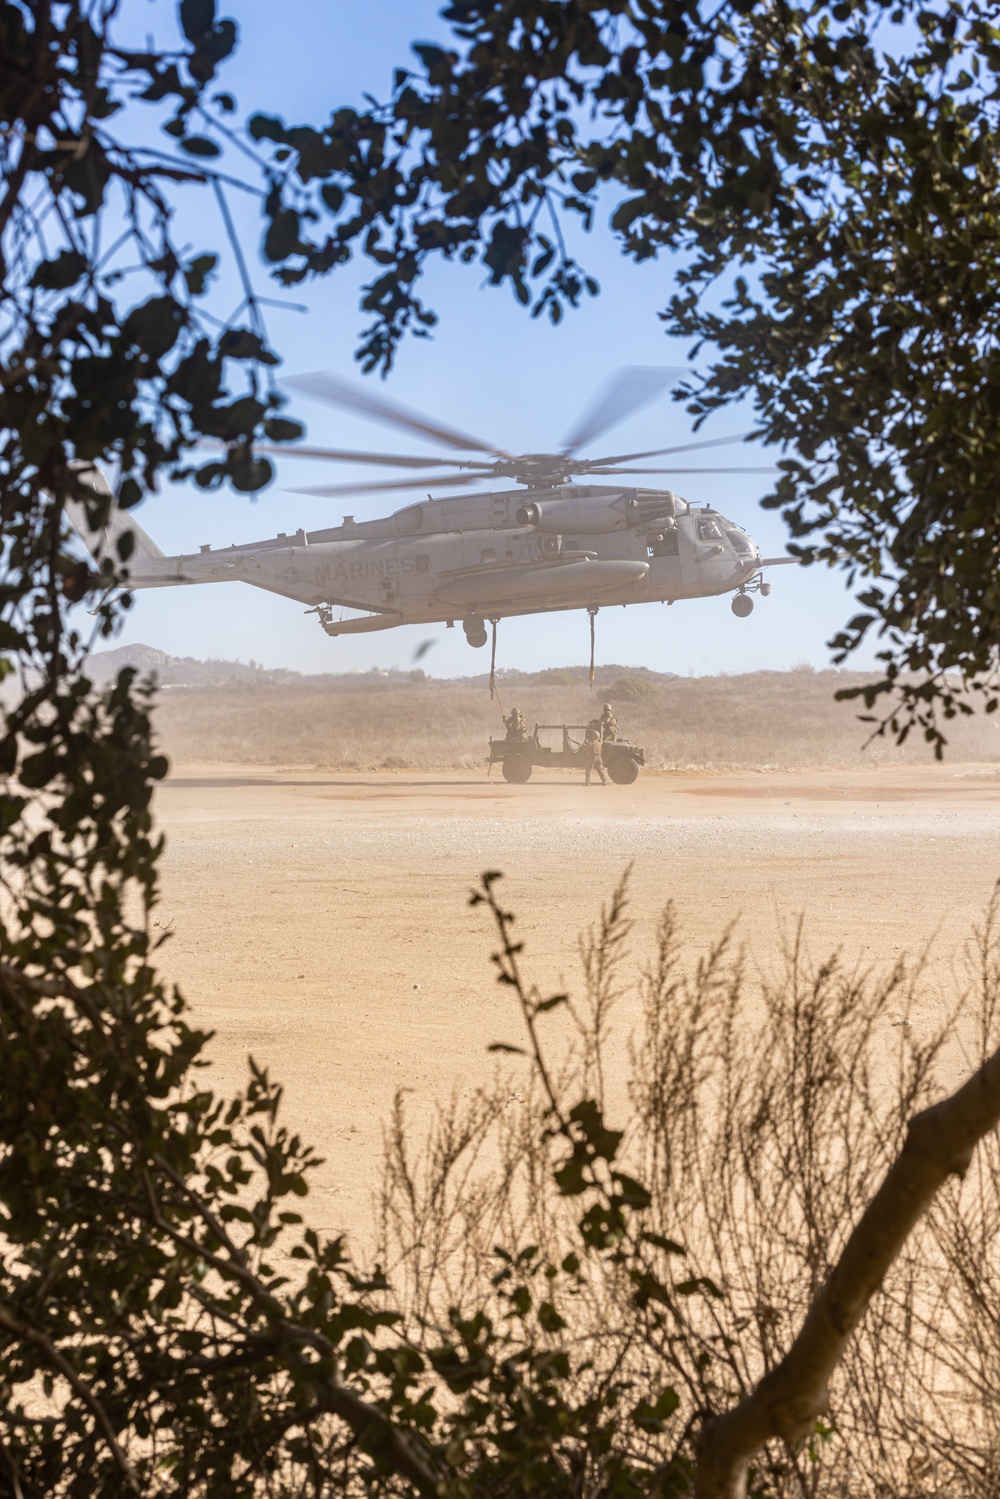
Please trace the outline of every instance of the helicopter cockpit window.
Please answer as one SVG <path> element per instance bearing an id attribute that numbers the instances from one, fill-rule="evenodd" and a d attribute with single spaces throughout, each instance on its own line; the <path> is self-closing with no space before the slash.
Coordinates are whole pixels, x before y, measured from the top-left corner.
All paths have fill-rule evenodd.
<path id="1" fill-rule="evenodd" d="M 417 535 L 422 529 L 424 517 L 424 507 L 420 505 L 414 505 L 397 512 L 392 519 L 393 529 L 396 535 L 405 536 Z"/>
<path id="2" fill-rule="evenodd" d="M 718 522 L 711 518 L 703 518 L 698 521 L 697 527 L 699 540 L 704 541 L 714 541 L 722 539 L 722 533 Z"/>
<path id="3" fill-rule="evenodd" d="M 752 555 L 756 549 L 754 544 L 746 534 L 734 529 L 728 529 L 726 535 L 737 553 L 744 555 Z"/>

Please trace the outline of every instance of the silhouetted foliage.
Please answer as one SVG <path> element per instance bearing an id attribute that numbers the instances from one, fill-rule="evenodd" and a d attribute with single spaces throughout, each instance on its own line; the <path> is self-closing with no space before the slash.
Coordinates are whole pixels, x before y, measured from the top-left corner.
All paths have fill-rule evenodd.
<path id="1" fill-rule="evenodd" d="M 5 175 L 0 203 L 0 652 L 8 689 L 0 735 L 0 1049 L 0 1496 L 323 1496 L 340 1493 L 519 1496 L 532 1490 L 620 1498 L 678 1492 L 699 1479 L 690 1437 L 713 1397 L 702 1332 L 675 1309 L 715 1302 L 721 1288 L 685 1265 L 684 1245 L 652 1220 L 652 1187 L 622 1161 L 622 1134 L 607 1123 L 599 1066 L 619 936 L 612 920 L 586 969 L 596 1002 L 586 1040 L 586 1088 L 562 1089 L 540 1044 L 539 1019 L 566 1001 L 537 995 L 521 978 L 518 947 L 491 874 L 475 896 L 497 923 L 499 977 L 518 1000 L 545 1109 L 543 1146 L 573 1243 L 554 1265 L 529 1244 L 512 1244 L 480 1303 L 413 1338 L 381 1269 L 359 1275 L 338 1240 L 321 1241 L 291 1204 L 305 1196 L 315 1153 L 279 1123 L 280 1090 L 257 1064 L 242 1095 L 219 1099 L 202 1079 L 205 1039 L 155 973 L 158 838 L 149 812 L 153 787 L 168 768 L 152 739 L 148 695 L 126 670 L 102 692 L 88 683 L 75 605 L 95 594 L 95 632 L 112 633 L 132 543 L 126 530 L 96 575 L 65 545 L 64 504 L 82 503 L 94 530 L 172 474 L 253 493 L 271 474 L 253 441 L 292 441 L 300 428 L 281 414 L 260 309 L 230 227 L 226 177 L 211 166 L 231 137 L 232 96 L 210 91 L 238 33 L 209 0 L 181 0 L 176 47 L 135 51 L 115 39 L 116 3 L 0 3 L 0 157 Z M 384 361 L 401 326 L 430 321 L 408 290 L 428 247 L 473 246 L 493 185 L 497 99 L 491 101 L 479 201 L 456 179 L 440 232 L 423 220 L 415 248 L 406 239 L 437 178 L 410 179 L 422 131 L 448 127 L 456 169 L 475 115 L 435 113 L 434 89 L 448 90 L 458 59 L 426 48 L 427 97 L 403 78 L 388 117 L 340 110 L 328 130 L 291 132 L 258 115 L 250 136 L 278 148 L 256 184 L 265 220 L 263 252 L 285 285 L 343 262 L 354 238 L 387 273 L 368 298 L 379 322 L 368 357 Z M 707 1402 L 674 1437 L 675 1387 L 633 1388 L 601 1372 L 565 1314 L 587 1267 L 609 1276 L 657 1335 L 677 1326 L 666 1369 L 686 1369 Z M 641 54 L 607 55 L 587 7 L 544 4 L 524 9 L 453 6 L 473 41 L 488 15 L 513 24 L 518 47 L 555 23 L 557 81 L 569 55 L 617 83 L 607 96 L 626 124 L 639 118 Z M 214 249 L 182 254 L 171 236 L 177 194 L 188 187 L 213 193 L 243 295 L 238 311 L 220 327 L 203 305 L 212 276 L 228 271 Z M 793 35 L 754 33 L 761 11 L 738 11 L 761 100 L 772 99 L 794 61 Z M 546 166 L 550 132 L 517 134 L 535 106 L 530 89 L 511 120 L 510 179 L 516 193 Z M 496 220 L 484 256 L 495 278 L 526 286 L 518 260 L 535 228 Z M 679 130 L 705 100 L 684 32 L 669 70 Z M 852 49 L 812 40 L 817 78 L 858 99 Z M 784 178 L 773 190 L 737 191 L 736 218 L 760 226 Z M 579 294 L 570 262 L 560 260 L 543 308 Z M 938 96 L 918 95 L 915 131 L 943 116 Z M 152 110 L 167 139 L 152 147 L 135 121 Z M 335 227 L 314 241 L 313 190 Z M 559 109 L 554 139 L 573 147 L 572 111 Z M 940 26 L 924 26 L 931 66 L 940 66 Z M 992 42 L 975 17 L 971 37 L 992 67 Z M 92 485 L 95 464 L 110 476 L 110 498 Z M 392 219 L 396 237 L 387 250 L 379 226 Z"/>
<path id="2" fill-rule="evenodd" d="M 254 434 L 285 442 L 300 430 L 279 411 L 258 305 L 245 279 L 243 304 L 223 327 L 200 308 L 219 255 L 180 252 L 171 235 L 177 193 L 186 186 L 218 193 L 223 233 L 229 221 L 221 180 L 207 167 L 234 101 L 210 90 L 237 37 L 234 22 L 217 18 L 213 0 L 182 0 L 174 49 L 132 51 L 115 39 L 115 3 L 53 4 L 0 4 L 0 248 L 0 675 L 8 677 L 0 738 L 0 871 L 0 1035 L 5 1073 L 0 1116 L 0 1492 L 23 1499 L 42 1494 L 244 1494 L 257 1483 L 315 1492 L 316 1471 L 379 1470 L 379 1452 L 426 1490 L 430 1480 L 416 1452 L 365 1397 L 367 1382 L 346 1350 L 392 1317 L 368 1304 L 374 1289 L 349 1274 L 338 1242 L 321 1244 L 293 1210 L 314 1153 L 275 1122 L 280 1091 L 255 1067 L 245 1095 L 220 1101 L 198 1079 L 204 1036 L 190 1028 L 182 1001 L 156 979 L 151 919 L 160 844 L 149 815 L 152 789 L 168 767 L 153 745 L 146 692 L 136 690 L 130 669 L 97 693 L 82 672 L 85 643 L 66 611 L 95 594 L 95 631 L 110 634 L 119 606 L 111 588 L 126 575 L 132 537 L 126 532 L 96 575 L 65 545 L 63 504 L 81 501 L 94 530 L 184 465 L 199 440 L 216 439 L 217 454 L 192 466 L 197 484 L 254 491 L 270 478 L 270 465 L 252 452 Z M 155 110 L 166 131 L 164 149 L 144 139 L 142 110 Z M 97 463 L 112 477 L 113 500 L 101 496 L 90 478 Z M 274 1257 L 302 1272 L 291 1285 Z"/>

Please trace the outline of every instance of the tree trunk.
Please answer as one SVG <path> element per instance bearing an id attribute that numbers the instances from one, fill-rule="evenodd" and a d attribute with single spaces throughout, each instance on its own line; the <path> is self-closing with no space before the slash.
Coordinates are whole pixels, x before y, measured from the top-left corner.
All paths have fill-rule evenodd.
<path id="1" fill-rule="evenodd" d="M 978 1141 L 1000 1123 L 1000 1054 L 997 1050 L 956 1093 L 911 1119 L 904 1145 L 880 1187 L 852 1233 L 830 1277 L 812 1302 L 800 1331 L 787 1354 L 735 1408 L 705 1420 L 698 1440 L 695 1499 L 745 1499 L 747 1467 L 757 1450 L 776 1437 L 792 1444 L 806 1436 L 827 1408 L 829 1381 L 866 1309 L 906 1239 L 949 1175 L 964 1175 Z"/>

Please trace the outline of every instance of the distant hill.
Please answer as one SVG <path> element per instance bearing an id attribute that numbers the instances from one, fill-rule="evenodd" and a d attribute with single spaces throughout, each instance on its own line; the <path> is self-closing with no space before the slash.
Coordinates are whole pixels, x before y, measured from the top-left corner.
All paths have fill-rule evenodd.
<path id="1" fill-rule="evenodd" d="M 113 680 L 122 667 L 131 666 L 143 674 L 154 674 L 162 688 L 203 688 L 276 685 L 327 686 L 356 691 L 432 680 L 420 669 L 408 671 L 374 669 L 364 672 L 306 674 L 283 668 L 267 669 L 252 661 L 248 663 L 218 659 L 200 660 L 189 657 L 176 657 L 144 644 L 132 644 L 91 654 L 87 672 L 98 686 Z M 530 673 L 510 668 L 497 671 L 497 679 L 507 687 L 534 686 L 554 688 L 587 686 L 589 671 L 585 666 L 563 666 Z M 632 695 L 641 695 L 641 683 L 651 687 L 677 679 L 675 673 L 658 673 L 643 667 L 603 664 L 597 668 L 596 687 L 606 692 L 623 680 L 631 685 Z M 488 673 L 447 680 L 463 685 L 487 683 Z"/>
<path id="2" fill-rule="evenodd" d="M 303 679 L 301 673 L 283 669 L 266 671 L 255 663 L 210 659 L 204 661 L 189 657 L 176 657 L 144 644 L 134 644 L 92 653 L 89 658 L 87 670 L 91 680 L 100 685 L 111 681 L 123 667 L 134 667 L 143 674 L 155 674 L 161 686 L 202 686 L 233 685 L 242 681 L 290 682 Z"/>
<path id="3" fill-rule="evenodd" d="M 514 669 L 498 669 L 496 677 L 509 685 L 526 685 L 546 687 L 565 687 L 587 685 L 589 678 L 589 668 L 585 666 L 564 666 L 547 668 L 534 672 L 526 672 Z M 596 667 L 595 684 L 610 684 L 624 678 L 630 681 L 643 681 L 651 685 L 677 680 L 677 673 L 660 673 L 644 667 L 611 663 L 602 663 Z M 484 683 L 489 681 L 489 673 L 483 673 L 461 679 L 471 683 Z"/>
<path id="4" fill-rule="evenodd" d="M 176 659 L 155 648 L 140 644 L 91 653 L 88 664 L 88 676 L 99 685 L 112 680 L 120 669 L 131 666 L 145 673 L 156 671 L 158 675 L 169 669 Z"/>
<path id="5" fill-rule="evenodd" d="M 144 674 L 155 674 L 161 687 L 180 688 L 201 688 L 276 685 L 376 685 L 388 681 L 402 682 L 426 679 L 423 671 L 409 672 L 377 670 L 348 674 L 306 674 L 285 668 L 268 669 L 253 661 L 247 663 L 214 658 L 204 660 L 188 657 L 176 657 L 143 644 L 135 644 L 93 653 L 88 660 L 88 674 L 95 683 L 101 685 L 112 680 L 123 667 L 132 666 Z"/>

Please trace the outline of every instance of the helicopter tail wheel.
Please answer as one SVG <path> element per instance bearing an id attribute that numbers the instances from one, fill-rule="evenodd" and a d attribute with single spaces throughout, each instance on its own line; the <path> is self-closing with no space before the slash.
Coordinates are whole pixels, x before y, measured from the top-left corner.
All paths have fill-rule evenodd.
<path id="1" fill-rule="evenodd" d="M 463 622 L 463 628 L 469 645 L 475 648 L 481 648 L 487 644 L 487 632 L 485 623 L 479 616 L 470 615 Z"/>
<path id="2" fill-rule="evenodd" d="M 754 606 L 753 600 L 748 594 L 742 593 L 738 593 L 732 600 L 731 605 L 732 611 L 738 618 L 746 618 L 752 613 Z"/>
<path id="3" fill-rule="evenodd" d="M 504 760 L 502 766 L 502 774 L 507 782 L 517 784 L 524 784 L 530 779 L 532 771 L 532 762 L 528 755 L 515 753 Z"/>

